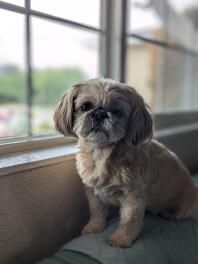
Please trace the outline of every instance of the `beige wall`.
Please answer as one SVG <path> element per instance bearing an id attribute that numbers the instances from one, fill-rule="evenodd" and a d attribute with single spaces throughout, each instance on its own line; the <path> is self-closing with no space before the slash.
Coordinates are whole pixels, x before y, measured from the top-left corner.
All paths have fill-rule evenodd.
<path id="1" fill-rule="evenodd" d="M 82 227 L 88 219 L 88 211 L 87 202 L 85 198 L 82 184 L 80 179 L 76 172 L 74 160 L 64 160 L 58 163 L 24 171 L 16 174 L 4 176 L 0 176 L 0 264 L 30 264 L 41 258 L 51 255 L 63 245 L 75 236 L 79 235 Z M 157 138 L 177 154 L 192 173 L 198 173 L 198 167 L 197 159 L 198 155 L 198 142 L 197 113 L 189 113 L 187 114 L 174 114 L 174 116 L 159 115 L 158 118 L 161 123 L 158 124 L 162 129 L 164 124 L 166 127 L 173 128 L 164 133 Z M 185 128 L 183 132 L 181 130 L 181 124 L 188 123 L 189 126 Z M 179 120 L 178 131 L 174 127 Z"/>
<path id="2" fill-rule="evenodd" d="M 65 161 L 65 162 L 34 169 L 20 173 L 0 177 L 0 264 L 20 263 L 31 264 L 30 259 L 32 260 L 32 263 L 41 258 L 50 255 L 67 241 L 79 234 L 83 224 L 87 221 L 88 210 L 81 182 L 75 171 L 74 161 Z"/>

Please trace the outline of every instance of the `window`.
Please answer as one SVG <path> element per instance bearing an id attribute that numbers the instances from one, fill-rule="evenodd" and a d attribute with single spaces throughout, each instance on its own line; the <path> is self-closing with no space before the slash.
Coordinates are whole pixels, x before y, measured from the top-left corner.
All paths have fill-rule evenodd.
<path id="1" fill-rule="evenodd" d="M 6 2 L 12 4 L 22 6 L 24 6 L 25 0 L 6 0 Z"/>
<path id="2" fill-rule="evenodd" d="M 98 76 L 99 71 L 98 64 L 99 60 L 98 56 L 99 46 L 99 37 L 97 33 L 93 32 L 82 31 L 77 28 L 72 28 L 66 25 L 61 25 L 48 21 L 33 17 L 31 21 L 32 27 L 32 48 L 33 84 L 34 90 L 32 108 L 32 132 L 34 136 L 41 133 L 48 133 L 52 131 L 54 126 L 52 118 L 53 116 L 54 106 L 56 105 L 58 97 L 63 94 L 67 87 L 71 87 L 76 82 Z"/>
<path id="3" fill-rule="evenodd" d="M 101 28 L 100 21 L 101 14 L 100 10 L 101 0 L 73 0 L 75 1 L 64 0 L 50 1 L 38 0 L 8 0 L 0 3 L 0 24 L 6 27 L 0 26 L 0 134 L 0 138 L 11 137 L 31 136 L 54 133 L 53 112 L 57 101 L 71 85 L 82 80 L 100 76 L 101 37 L 103 33 Z"/>
<path id="4" fill-rule="evenodd" d="M 5 27 L 1 26 L 0 29 L 0 98 L 0 137 L 19 136 L 27 136 L 28 126 L 28 122 L 27 117 L 28 112 L 26 84 L 26 77 L 25 56 L 24 52 L 25 48 L 24 36 L 25 30 L 25 18 L 23 14 L 15 13 L 8 11 L 0 9 L 0 25 L 6 25 Z"/>
<path id="5" fill-rule="evenodd" d="M 198 103 L 197 99 L 198 91 L 198 0 L 150 0 L 129 0 L 129 16 L 127 32 L 126 80 L 126 82 L 137 88 L 144 97 L 153 111 L 158 112 L 189 110 L 194 110 L 198 108 Z"/>
<path id="6" fill-rule="evenodd" d="M 55 133 L 52 117 L 56 102 L 71 85 L 82 80 L 102 76 L 123 81 L 135 87 L 143 96 L 154 112 L 198 110 L 198 0 L 69 0 L 6 0 L 0 2 L 0 24 L 6 27 L 0 26 L 0 138 L 11 137 L 51 135 Z"/>
<path id="7" fill-rule="evenodd" d="M 34 10 L 40 11 L 46 13 L 56 16 L 60 17 L 88 25 L 98 28 L 100 28 L 100 0 L 67 0 L 48 0 L 46 5 L 46 0 L 32 0 L 31 3 L 31 8 Z"/>

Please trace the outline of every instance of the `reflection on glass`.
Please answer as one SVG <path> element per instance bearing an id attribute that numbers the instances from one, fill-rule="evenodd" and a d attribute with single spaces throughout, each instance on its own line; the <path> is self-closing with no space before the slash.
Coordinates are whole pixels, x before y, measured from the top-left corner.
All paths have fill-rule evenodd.
<path id="1" fill-rule="evenodd" d="M 193 95 L 197 94 L 198 82 L 197 75 L 197 70 L 198 58 L 178 52 L 167 49 L 161 48 L 155 45 L 138 41 L 132 38 L 129 38 L 127 48 L 127 58 L 126 81 L 129 84 L 133 86 L 142 94 L 146 101 L 151 107 L 152 110 L 156 112 L 170 111 L 185 110 L 189 110 L 197 108 L 197 99 L 193 99 Z"/>
<path id="2" fill-rule="evenodd" d="M 24 55 L 24 16 L 22 15 L 13 13 L 8 11 L 0 10 L 0 25 L 6 25 L 5 27 L 1 26 L 0 29 L 0 137 L 18 136 L 27 135 L 27 113 L 25 85 L 25 77 L 24 70 L 25 66 L 24 64 L 25 60 Z"/>
<path id="3" fill-rule="evenodd" d="M 34 70 L 33 79 L 34 94 L 33 115 L 33 134 L 54 132 L 54 126 L 52 118 L 55 106 L 58 100 L 68 88 L 79 81 L 98 76 L 98 48 L 99 38 L 98 34 L 85 31 L 79 30 L 51 22 L 36 18 L 32 18 L 32 22 L 33 60 L 33 66 Z"/>
<path id="4" fill-rule="evenodd" d="M 43 0 L 34 0 L 32 1 L 31 2 L 31 8 L 35 10 L 37 10 L 46 13 L 71 20 L 81 23 L 96 27 L 100 27 L 100 0 L 67 0 L 47 0 L 49 1 Z"/>

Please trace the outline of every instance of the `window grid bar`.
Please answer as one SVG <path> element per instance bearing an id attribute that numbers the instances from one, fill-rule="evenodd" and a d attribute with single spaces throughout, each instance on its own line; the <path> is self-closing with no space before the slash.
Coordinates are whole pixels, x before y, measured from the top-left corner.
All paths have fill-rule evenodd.
<path id="1" fill-rule="evenodd" d="M 3 9 L 10 11 L 16 12 L 18 13 L 25 14 L 26 10 L 26 8 L 21 6 L 19 6 L 12 4 L 2 1 L 0 1 L 0 8 Z"/>
<path id="2" fill-rule="evenodd" d="M 95 27 L 90 26 L 80 23 L 70 20 L 55 16 L 41 12 L 33 10 L 30 10 L 30 15 L 35 16 L 41 18 L 50 19 L 48 20 L 54 21 L 65 24 L 75 27 L 83 29 L 88 30 L 95 32 L 104 34 L 105 32 L 103 30 L 95 28 Z"/>
<path id="3" fill-rule="evenodd" d="M 80 23 L 70 20 L 59 17 L 45 13 L 38 11 L 30 9 L 30 6 L 29 8 L 29 12 L 26 7 L 22 7 L 8 3 L 1 1 L 0 2 L 0 9 L 4 9 L 6 10 L 15 12 L 23 14 L 27 14 L 28 11 L 29 13 L 29 15 L 35 16 L 41 18 L 47 19 L 53 21 L 54 21 L 75 27 L 83 29 L 88 30 L 102 34 L 106 33 L 105 32 L 104 30 L 100 29 Z"/>
<path id="4" fill-rule="evenodd" d="M 32 70 L 31 51 L 31 33 L 30 16 L 29 12 L 30 8 L 30 0 L 25 0 L 26 14 L 26 21 L 25 25 L 26 31 L 25 38 L 26 54 L 26 58 L 27 80 L 27 100 L 28 114 L 27 112 L 28 118 L 28 136 L 32 136 L 32 109 L 33 93 L 32 74 Z"/>
<path id="5" fill-rule="evenodd" d="M 128 0 L 123 0 L 122 3 L 122 19 L 121 24 L 122 22 L 121 29 L 121 41 L 120 60 L 120 80 L 121 82 L 125 82 L 125 78 L 126 60 L 126 35 L 127 17 L 127 10 Z"/>
<path id="6" fill-rule="evenodd" d="M 196 51 L 190 50 L 182 46 L 178 45 L 169 44 L 169 43 L 157 40 L 144 37 L 137 34 L 129 33 L 125 35 L 127 36 L 125 37 L 132 37 L 140 40 L 144 42 L 150 43 L 155 45 L 158 46 L 169 49 L 179 52 L 183 53 L 184 54 L 189 55 L 194 57 L 195 55 L 197 58 L 198 54 Z"/>

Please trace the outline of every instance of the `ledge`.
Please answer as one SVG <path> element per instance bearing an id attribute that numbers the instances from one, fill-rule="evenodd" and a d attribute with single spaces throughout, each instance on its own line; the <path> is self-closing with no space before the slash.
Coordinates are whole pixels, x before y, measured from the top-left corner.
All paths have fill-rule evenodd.
<path id="1" fill-rule="evenodd" d="M 154 138 L 158 139 L 159 138 L 165 137 L 175 134 L 180 134 L 187 133 L 191 131 L 198 131 L 198 124 L 197 123 L 193 124 L 185 125 L 174 127 L 169 128 L 156 131 L 154 134 Z"/>
<path id="2" fill-rule="evenodd" d="M 47 148 L 34 150 L 25 151 L 18 153 L 2 155 L 0 157 L 0 176 L 3 176 L 20 172 L 35 168 L 58 163 L 68 160 L 73 160 L 75 157 L 75 153 L 77 152 L 77 148 L 75 144 L 69 144 L 71 145 L 66 145 Z"/>
<path id="3" fill-rule="evenodd" d="M 64 137 L 59 135 L 53 134 L 51 135 L 38 136 L 26 137 L 20 137 L 12 138 L 12 137 L 4 139 L 0 139 L 0 157 L 1 159 L 1 155 L 17 153 L 25 151 L 30 151 L 39 149 L 50 148 L 59 146 L 68 145 L 74 143 L 76 143 L 76 138 L 67 137 L 67 138 Z"/>
<path id="4" fill-rule="evenodd" d="M 17 147 L 13 153 L 1 154 L 0 157 L 0 176 L 4 176 L 31 169 L 41 167 L 48 165 L 59 163 L 69 160 L 74 160 L 75 154 L 78 150 L 76 144 L 72 143 L 71 139 L 67 139 L 66 141 L 62 138 L 60 138 L 59 141 L 54 141 L 50 140 L 52 145 L 48 146 L 46 141 L 46 145 L 42 145 L 42 148 L 34 149 L 29 149 L 31 145 L 35 145 L 35 141 L 33 140 L 27 142 L 28 146 L 28 151 L 26 148 L 22 151 L 16 151 Z M 154 138 L 159 140 L 174 135 L 178 135 L 182 133 L 187 133 L 187 134 L 191 131 L 198 131 L 198 123 L 189 125 L 160 130 L 154 133 Z M 22 143 L 18 142 L 19 147 Z M 9 149 L 13 146 L 10 144 Z"/>

